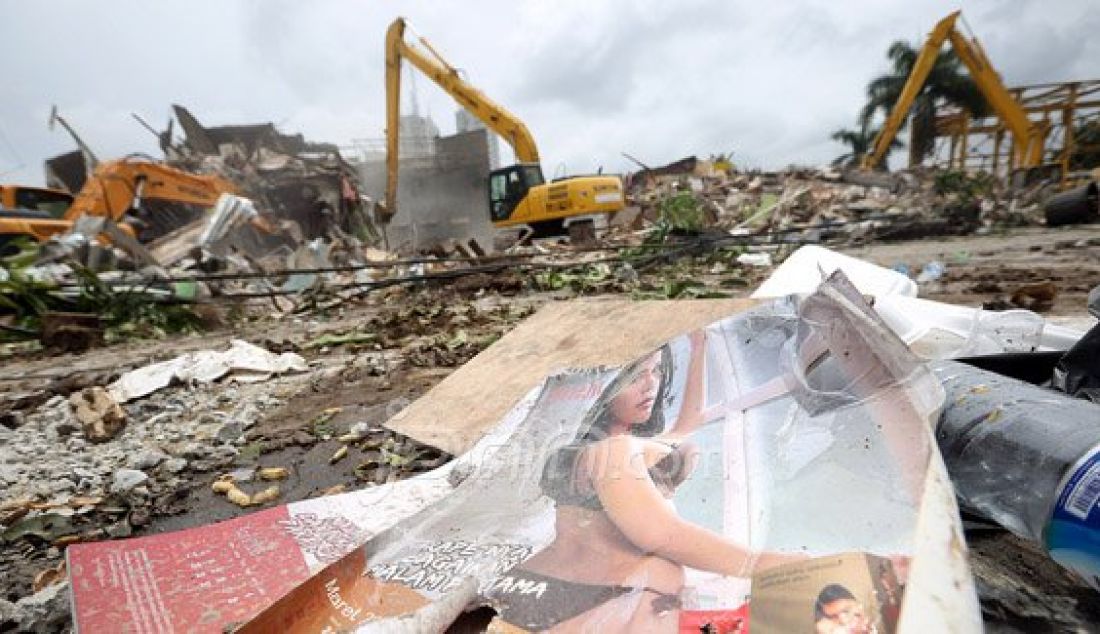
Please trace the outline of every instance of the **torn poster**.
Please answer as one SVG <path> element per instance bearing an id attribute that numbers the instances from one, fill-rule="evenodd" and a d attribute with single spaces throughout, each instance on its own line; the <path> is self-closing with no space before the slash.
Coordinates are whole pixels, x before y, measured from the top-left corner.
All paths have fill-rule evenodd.
<path id="1" fill-rule="evenodd" d="M 677 338 L 626 367 L 579 370 L 552 375 L 470 451 L 433 474 L 374 491 L 376 505 L 404 495 L 398 486 L 440 485 L 434 496 L 399 512 L 377 506 L 370 531 L 361 528 L 369 506 L 333 532 L 312 517 L 290 523 L 271 512 L 262 544 L 275 544 L 268 559 L 299 560 L 276 563 L 281 574 L 245 582 L 231 559 L 222 564 L 206 598 L 226 594 L 220 601 L 189 599 L 207 611 L 205 617 L 182 622 L 165 604 L 146 607 L 144 615 L 165 614 L 167 629 L 239 626 L 240 632 L 443 631 L 464 610 L 485 605 L 497 611 L 489 631 L 747 631 L 762 632 L 871 632 L 980 631 L 976 597 L 966 568 L 957 510 L 930 432 L 943 397 L 939 384 L 842 279 L 832 279 L 807 300 L 779 300 Z M 150 573 L 142 592 L 116 591 L 115 622 L 132 622 L 121 598 L 172 600 L 190 578 L 184 557 L 166 571 Z M 90 576 L 73 568 L 77 624 L 91 632 L 87 603 L 103 595 L 82 591 Z M 137 550 L 122 542 L 71 548 L 70 563 L 87 565 L 89 549 L 114 547 L 126 557 Z M 248 595 L 237 610 L 224 610 L 223 601 Z M 248 582 L 267 587 L 263 596 L 245 592 Z M 245 553 L 241 563 L 264 559 Z M 230 578 L 241 587 L 226 593 Z M 151 549 L 161 537 L 144 538 Z M 300 504 L 326 505 L 325 498 Z"/>

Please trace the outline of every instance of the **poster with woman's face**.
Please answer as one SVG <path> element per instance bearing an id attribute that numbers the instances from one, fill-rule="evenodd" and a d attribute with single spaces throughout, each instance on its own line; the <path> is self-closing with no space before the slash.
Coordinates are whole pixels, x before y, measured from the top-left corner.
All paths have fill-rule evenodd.
<path id="1" fill-rule="evenodd" d="M 561 373 L 550 378 L 490 445 L 480 445 L 453 468 L 457 488 L 445 501 L 366 543 L 357 561 L 346 557 L 297 594 L 319 603 L 343 601 L 332 619 L 365 617 L 447 602 L 488 605 L 495 610 L 497 631 L 731 632 L 752 631 L 858 633 L 894 631 L 905 587 L 904 563 L 915 525 L 914 500 L 892 459 L 893 439 L 876 427 L 884 420 L 874 400 L 812 414 L 792 391 L 806 388 L 789 372 L 794 329 L 788 316 L 739 315 L 676 338 L 624 368 Z M 815 381 L 816 390 L 844 381 Z"/>

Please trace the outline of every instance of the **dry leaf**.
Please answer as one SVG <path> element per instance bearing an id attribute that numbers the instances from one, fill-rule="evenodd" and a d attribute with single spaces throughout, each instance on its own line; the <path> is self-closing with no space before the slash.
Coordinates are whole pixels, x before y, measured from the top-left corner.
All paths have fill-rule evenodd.
<path id="1" fill-rule="evenodd" d="M 49 568 L 39 572 L 34 578 L 32 584 L 32 591 L 36 593 L 47 587 L 63 581 L 67 576 L 66 563 L 63 559 L 55 568 Z"/>
<path id="2" fill-rule="evenodd" d="M 345 492 L 346 486 L 343 484 L 337 484 L 322 491 L 320 495 L 323 497 L 324 496 L 336 495 Z"/>

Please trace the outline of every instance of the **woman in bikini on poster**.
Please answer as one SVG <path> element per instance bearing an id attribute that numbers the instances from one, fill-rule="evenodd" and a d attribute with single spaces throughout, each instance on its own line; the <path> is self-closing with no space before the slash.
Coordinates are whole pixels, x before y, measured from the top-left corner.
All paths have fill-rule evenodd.
<path id="1" fill-rule="evenodd" d="M 704 331 L 695 331 L 689 337 L 691 349 L 681 407 L 675 420 L 665 427 L 664 408 L 672 380 L 671 348 L 667 345 L 625 371 L 605 390 L 576 441 L 558 451 L 543 470 L 542 491 L 556 502 L 555 541 L 509 573 L 489 593 L 503 621 L 528 631 L 596 631 L 673 632 L 678 628 L 679 596 L 684 580 L 684 567 L 730 576 L 749 577 L 753 571 L 801 559 L 804 555 L 753 551 L 715 532 L 680 518 L 671 500 L 676 488 L 689 476 L 698 452 L 684 439 L 704 423 Z M 546 589 L 536 594 L 507 592 L 507 587 L 541 587 Z"/>

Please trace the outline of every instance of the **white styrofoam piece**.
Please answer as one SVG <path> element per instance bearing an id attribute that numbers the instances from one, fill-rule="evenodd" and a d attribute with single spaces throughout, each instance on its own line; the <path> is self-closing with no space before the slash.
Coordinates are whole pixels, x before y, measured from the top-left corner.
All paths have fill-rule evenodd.
<path id="1" fill-rule="evenodd" d="M 917 283 L 900 273 L 820 246 L 808 245 L 800 248 L 790 255 L 750 297 L 757 299 L 782 297 L 792 294 L 806 294 L 815 291 L 823 278 L 840 268 L 862 294 L 877 296 L 898 295 L 917 297 Z"/>
<path id="2" fill-rule="evenodd" d="M 988 318 L 1029 317 L 1037 322 L 1043 322 L 1042 333 L 1039 340 L 1039 350 L 1067 350 L 1083 336 L 1083 331 L 1053 323 L 1034 313 L 1019 310 L 1005 311 L 987 311 L 977 308 L 950 304 L 912 297 L 893 295 L 876 298 L 874 308 L 892 330 L 907 344 L 912 344 L 934 330 L 945 331 L 965 340 L 969 338 L 974 326 L 974 320 L 980 313 Z"/>

